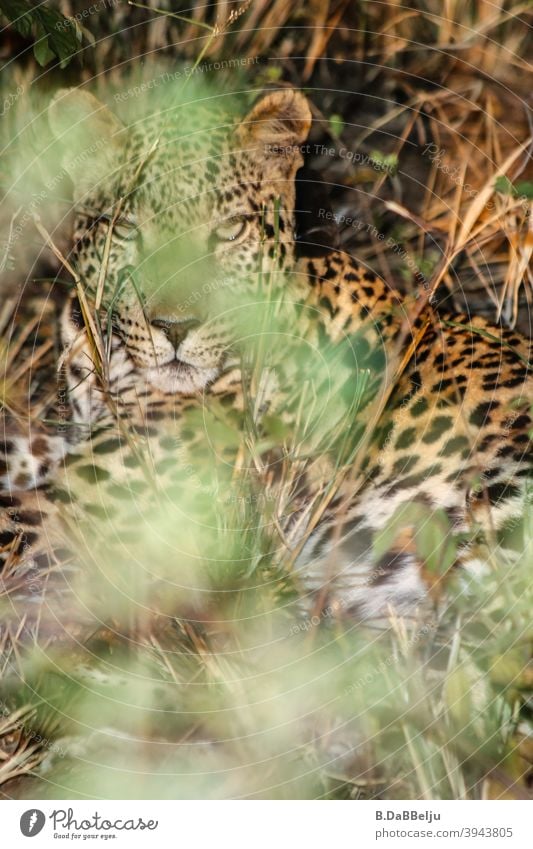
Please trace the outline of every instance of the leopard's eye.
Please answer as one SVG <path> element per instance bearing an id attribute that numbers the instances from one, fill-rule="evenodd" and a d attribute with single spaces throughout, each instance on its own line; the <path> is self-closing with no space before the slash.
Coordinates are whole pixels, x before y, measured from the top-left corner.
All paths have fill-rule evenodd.
<path id="1" fill-rule="evenodd" d="M 218 241 L 225 242 L 234 242 L 244 236 L 248 227 L 248 222 L 245 216 L 234 216 L 218 224 L 218 226 L 214 229 L 213 234 Z"/>
<path id="2" fill-rule="evenodd" d="M 118 238 L 118 239 L 130 241 L 137 239 L 139 235 L 139 232 L 135 222 L 129 218 L 120 216 L 116 219 L 113 224 L 113 236 Z M 105 214 L 100 216 L 100 220 L 110 224 L 114 221 L 113 220 L 113 216 Z"/>

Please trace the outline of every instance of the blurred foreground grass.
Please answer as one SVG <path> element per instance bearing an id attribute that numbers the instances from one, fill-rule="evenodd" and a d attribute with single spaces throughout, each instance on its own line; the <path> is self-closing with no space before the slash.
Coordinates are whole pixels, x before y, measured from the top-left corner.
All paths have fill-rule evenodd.
<path id="1" fill-rule="evenodd" d="M 219 559 L 198 564 L 203 577 L 202 621 L 195 616 L 155 617 L 148 613 L 153 597 L 152 575 L 137 572 L 127 595 L 117 581 L 120 610 L 110 619 L 107 605 L 115 606 L 109 591 L 110 578 L 92 578 L 91 606 L 94 611 L 100 580 L 108 591 L 99 606 L 108 623 L 83 647 L 61 650 L 39 647 L 10 659 L 20 676 L 5 677 L 3 700 L 14 711 L 32 704 L 32 715 L 23 719 L 21 735 L 30 727 L 49 739 L 38 779 L 25 785 L 25 797 L 242 798 L 522 798 L 531 769 L 531 544 L 512 566 L 500 559 L 488 575 L 453 585 L 434 622 L 397 622 L 388 636 L 331 617 L 330 613 L 295 619 L 290 582 L 247 550 L 224 568 Z M 147 605 L 145 618 L 138 612 L 142 590 Z M 29 756 L 22 748 L 21 763 Z"/>

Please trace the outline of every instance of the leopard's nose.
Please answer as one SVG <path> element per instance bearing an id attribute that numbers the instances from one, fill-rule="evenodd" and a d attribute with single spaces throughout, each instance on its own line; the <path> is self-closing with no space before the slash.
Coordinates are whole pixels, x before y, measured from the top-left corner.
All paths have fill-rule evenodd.
<path id="1" fill-rule="evenodd" d="M 171 343 L 176 351 L 185 339 L 191 329 L 197 326 L 201 323 L 198 319 L 192 318 L 181 320 L 157 319 L 151 321 L 152 325 L 163 332 Z"/>

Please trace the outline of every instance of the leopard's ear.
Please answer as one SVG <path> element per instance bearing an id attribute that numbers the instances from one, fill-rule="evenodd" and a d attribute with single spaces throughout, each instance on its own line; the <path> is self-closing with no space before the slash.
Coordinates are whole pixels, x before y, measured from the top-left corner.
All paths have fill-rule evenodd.
<path id="1" fill-rule="evenodd" d="M 119 135 L 124 128 L 120 121 L 107 107 L 91 94 L 74 88 L 60 90 L 53 98 L 48 108 L 48 121 L 53 134 L 62 149 L 62 164 L 73 182 L 75 200 L 79 200 L 86 194 L 97 188 L 99 184 L 108 180 L 116 170 L 120 162 L 120 152 L 123 141 Z"/>
<path id="2" fill-rule="evenodd" d="M 238 128 L 238 138 L 245 148 L 262 148 L 266 154 L 292 164 L 301 163 L 302 159 L 300 148 L 307 138 L 311 126 L 312 118 L 310 108 L 306 98 L 302 93 L 293 89 L 282 89 L 266 95 L 257 102 Z"/>

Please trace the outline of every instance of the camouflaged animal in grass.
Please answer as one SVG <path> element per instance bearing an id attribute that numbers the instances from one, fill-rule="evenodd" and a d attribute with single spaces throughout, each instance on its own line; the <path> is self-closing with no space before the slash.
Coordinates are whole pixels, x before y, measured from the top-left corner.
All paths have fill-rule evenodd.
<path id="1" fill-rule="evenodd" d="M 77 569 L 90 578 L 119 561 L 142 572 L 153 567 L 154 584 L 168 586 L 185 560 L 191 568 L 182 594 L 196 600 L 206 560 L 219 558 L 238 571 L 252 524 L 259 552 L 296 577 L 303 607 L 376 622 L 392 612 L 413 616 L 437 591 L 441 576 L 451 565 L 479 566 L 500 529 L 522 511 L 531 461 L 531 381 L 528 343 L 516 333 L 464 316 L 437 316 L 429 306 L 420 312 L 347 254 L 335 251 L 320 257 L 295 257 L 295 177 L 312 118 L 304 95 L 285 89 L 262 97 L 243 121 L 234 122 L 210 103 L 165 110 L 125 129 L 108 108 L 86 93 L 70 89 L 56 96 L 48 112 L 53 134 L 65 146 L 64 164 L 72 180 L 76 210 L 74 245 L 69 261 L 78 276 L 77 294 L 65 306 L 59 330 L 64 353 L 59 365 L 68 391 L 70 415 L 47 429 L 32 421 L 7 421 L 1 456 L 2 512 L 0 531 L 5 583 L 25 616 L 31 580 L 33 609 L 42 609 L 51 580 L 67 582 Z M 432 551 L 420 544 L 421 530 L 433 521 L 442 531 Z M 449 557 L 449 534 L 465 534 L 458 552 Z M 234 528 L 226 517 L 228 504 L 238 507 Z M 244 514 L 251 498 L 260 508 L 252 518 Z M 69 630 L 78 614 L 65 604 Z"/>

